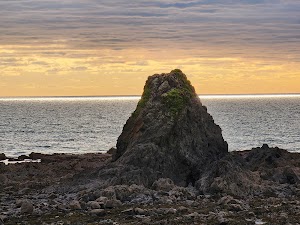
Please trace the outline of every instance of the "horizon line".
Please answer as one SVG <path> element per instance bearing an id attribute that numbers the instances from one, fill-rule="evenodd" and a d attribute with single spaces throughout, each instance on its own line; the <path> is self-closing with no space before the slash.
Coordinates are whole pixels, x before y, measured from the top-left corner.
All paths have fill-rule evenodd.
<path id="1" fill-rule="evenodd" d="M 0 97 L 0 101 L 24 100 L 64 100 L 83 99 L 88 100 L 88 99 L 92 100 L 95 99 L 108 100 L 113 99 L 118 100 L 130 100 L 137 99 L 137 100 L 141 98 L 141 95 L 87 95 L 85 96 L 14 96 Z M 274 94 L 197 94 L 199 98 L 208 99 L 222 99 L 243 98 L 266 98 L 287 97 L 300 97 L 300 93 L 278 93 Z"/>
<path id="2" fill-rule="evenodd" d="M 134 94 L 130 95 L 124 95 L 120 94 L 122 95 L 34 95 L 30 96 L 32 95 L 25 96 L 27 95 L 21 96 L 0 96 L 0 99 L 5 98 L 57 98 L 64 97 L 68 98 L 75 97 L 140 97 L 143 95 Z M 299 93 L 254 93 L 228 94 L 203 94 L 195 93 L 199 96 L 251 96 L 262 95 L 260 96 L 266 95 L 270 95 L 268 96 L 274 95 L 278 96 L 279 95 L 300 95 L 300 91 Z"/>

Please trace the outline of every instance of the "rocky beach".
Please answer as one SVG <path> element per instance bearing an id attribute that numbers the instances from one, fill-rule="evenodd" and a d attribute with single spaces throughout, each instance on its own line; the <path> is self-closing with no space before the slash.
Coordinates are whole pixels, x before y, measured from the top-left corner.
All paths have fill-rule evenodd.
<path id="1" fill-rule="evenodd" d="M 292 153 L 276 147 L 272 148 L 266 144 L 246 151 L 229 152 L 227 142 L 223 139 L 221 128 L 215 124 L 213 118 L 202 104 L 190 82 L 182 71 L 174 70 L 169 73 L 150 76 L 146 82 L 141 100 L 124 126 L 123 131 L 117 142 L 116 149 L 112 149 L 105 154 L 84 154 L 80 155 L 64 154 L 56 154 L 52 155 L 33 153 L 28 156 L 20 156 L 16 162 L 1 154 L 0 159 L 10 164 L 0 163 L 0 224 L 300 224 L 300 154 Z M 24 160 L 28 162 L 16 163 Z"/>

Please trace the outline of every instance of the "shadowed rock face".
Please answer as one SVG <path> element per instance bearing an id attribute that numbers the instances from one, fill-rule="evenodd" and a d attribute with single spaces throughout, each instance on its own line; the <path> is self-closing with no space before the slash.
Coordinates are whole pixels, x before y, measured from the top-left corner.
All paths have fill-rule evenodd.
<path id="1" fill-rule="evenodd" d="M 179 70 L 174 70 L 167 74 L 154 75 L 149 77 L 145 85 L 142 97 L 138 104 L 136 109 L 126 123 L 120 136 L 117 142 L 117 149 L 113 157 L 114 164 L 119 168 L 115 171 L 118 176 L 113 183 L 137 183 L 149 186 L 157 179 L 163 177 L 171 178 L 176 184 L 181 185 L 193 184 L 200 176 L 205 167 L 211 163 L 225 156 L 228 152 L 228 147 L 222 136 L 220 127 L 214 123 L 213 118 L 207 112 L 206 107 L 202 105 L 193 87 L 187 79 L 187 77 Z"/>

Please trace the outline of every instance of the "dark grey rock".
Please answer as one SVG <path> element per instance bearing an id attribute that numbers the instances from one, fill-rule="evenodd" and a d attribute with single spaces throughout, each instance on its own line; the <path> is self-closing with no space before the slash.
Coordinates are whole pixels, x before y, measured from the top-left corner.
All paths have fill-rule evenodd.
<path id="1" fill-rule="evenodd" d="M 193 87 L 187 79 L 186 75 L 179 70 L 174 70 L 167 74 L 156 75 L 150 76 L 146 82 L 143 95 L 134 112 L 128 120 L 125 125 L 122 133 L 118 139 L 116 152 L 113 156 L 114 163 L 105 168 L 100 170 L 99 177 L 106 180 L 107 183 L 112 185 L 121 184 L 141 184 L 149 188 L 158 178 L 170 178 L 176 185 L 185 186 L 198 180 L 204 168 L 219 159 L 228 154 L 228 147 L 222 136 L 220 127 L 214 123 L 213 118 L 207 113 L 207 109 L 201 103 Z"/>
<path id="2" fill-rule="evenodd" d="M 101 204 L 99 202 L 95 201 L 89 201 L 87 204 L 87 206 L 91 208 L 92 209 L 100 209 L 101 208 Z"/>
<path id="3" fill-rule="evenodd" d="M 98 203 L 101 207 L 102 208 L 103 208 L 108 200 L 108 198 L 106 197 L 100 197 L 96 199 L 96 203 L 97 201 Z"/>
<path id="4" fill-rule="evenodd" d="M 116 153 L 116 148 L 110 148 L 107 152 L 107 154 L 112 154 L 112 155 Z"/>
<path id="5" fill-rule="evenodd" d="M 175 186 L 173 181 L 171 179 L 167 178 L 161 178 L 159 179 L 153 183 L 152 187 L 154 190 L 161 191 L 168 191 L 172 190 Z"/>
<path id="6" fill-rule="evenodd" d="M 135 212 L 133 208 L 131 208 L 121 211 L 122 214 L 133 215 L 135 214 Z"/>
<path id="7" fill-rule="evenodd" d="M 200 218 L 201 216 L 198 212 L 195 212 L 188 214 L 184 216 L 185 218 L 190 219 Z"/>
<path id="8" fill-rule="evenodd" d="M 138 208 L 138 207 L 134 209 L 135 214 L 141 215 L 145 215 L 146 211 L 144 209 L 140 208 Z"/>
<path id="9" fill-rule="evenodd" d="M 74 210 L 80 210 L 81 209 L 81 205 L 79 201 L 75 200 L 74 200 L 70 202 L 69 207 Z"/>
<path id="10" fill-rule="evenodd" d="M 3 160 L 7 159 L 6 158 L 6 155 L 4 153 L 0 153 L 0 161 Z"/>
<path id="11" fill-rule="evenodd" d="M 7 185 L 8 181 L 9 181 L 6 175 L 2 174 L 0 174 L 0 186 L 2 186 L 3 184 L 3 186 Z"/>
<path id="12" fill-rule="evenodd" d="M 99 216 L 103 216 L 106 215 L 106 211 L 103 209 L 94 209 L 90 211 L 90 215 L 91 214 Z"/>
<path id="13" fill-rule="evenodd" d="M 115 208 L 121 206 L 122 206 L 122 202 L 119 200 L 111 199 L 113 200 L 107 200 L 107 201 L 104 206 L 106 208 Z"/>
<path id="14" fill-rule="evenodd" d="M 29 200 L 25 200 L 23 201 L 22 202 L 21 209 L 21 213 L 24 214 L 32 214 L 34 209 L 32 202 Z"/>

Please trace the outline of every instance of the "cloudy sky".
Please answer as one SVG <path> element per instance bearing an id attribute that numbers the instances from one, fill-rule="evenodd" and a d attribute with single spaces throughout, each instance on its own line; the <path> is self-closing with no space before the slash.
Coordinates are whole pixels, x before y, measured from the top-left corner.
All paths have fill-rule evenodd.
<path id="1" fill-rule="evenodd" d="M 93 95 L 140 95 L 147 76 L 157 73 L 168 72 L 175 68 L 181 68 L 192 82 L 199 94 L 278 93 L 300 93 L 300 0 L 187 0 L 183 1 L 165 0 L 155 1 L 93 0 L 0 0 L 0 96 Z"/>

